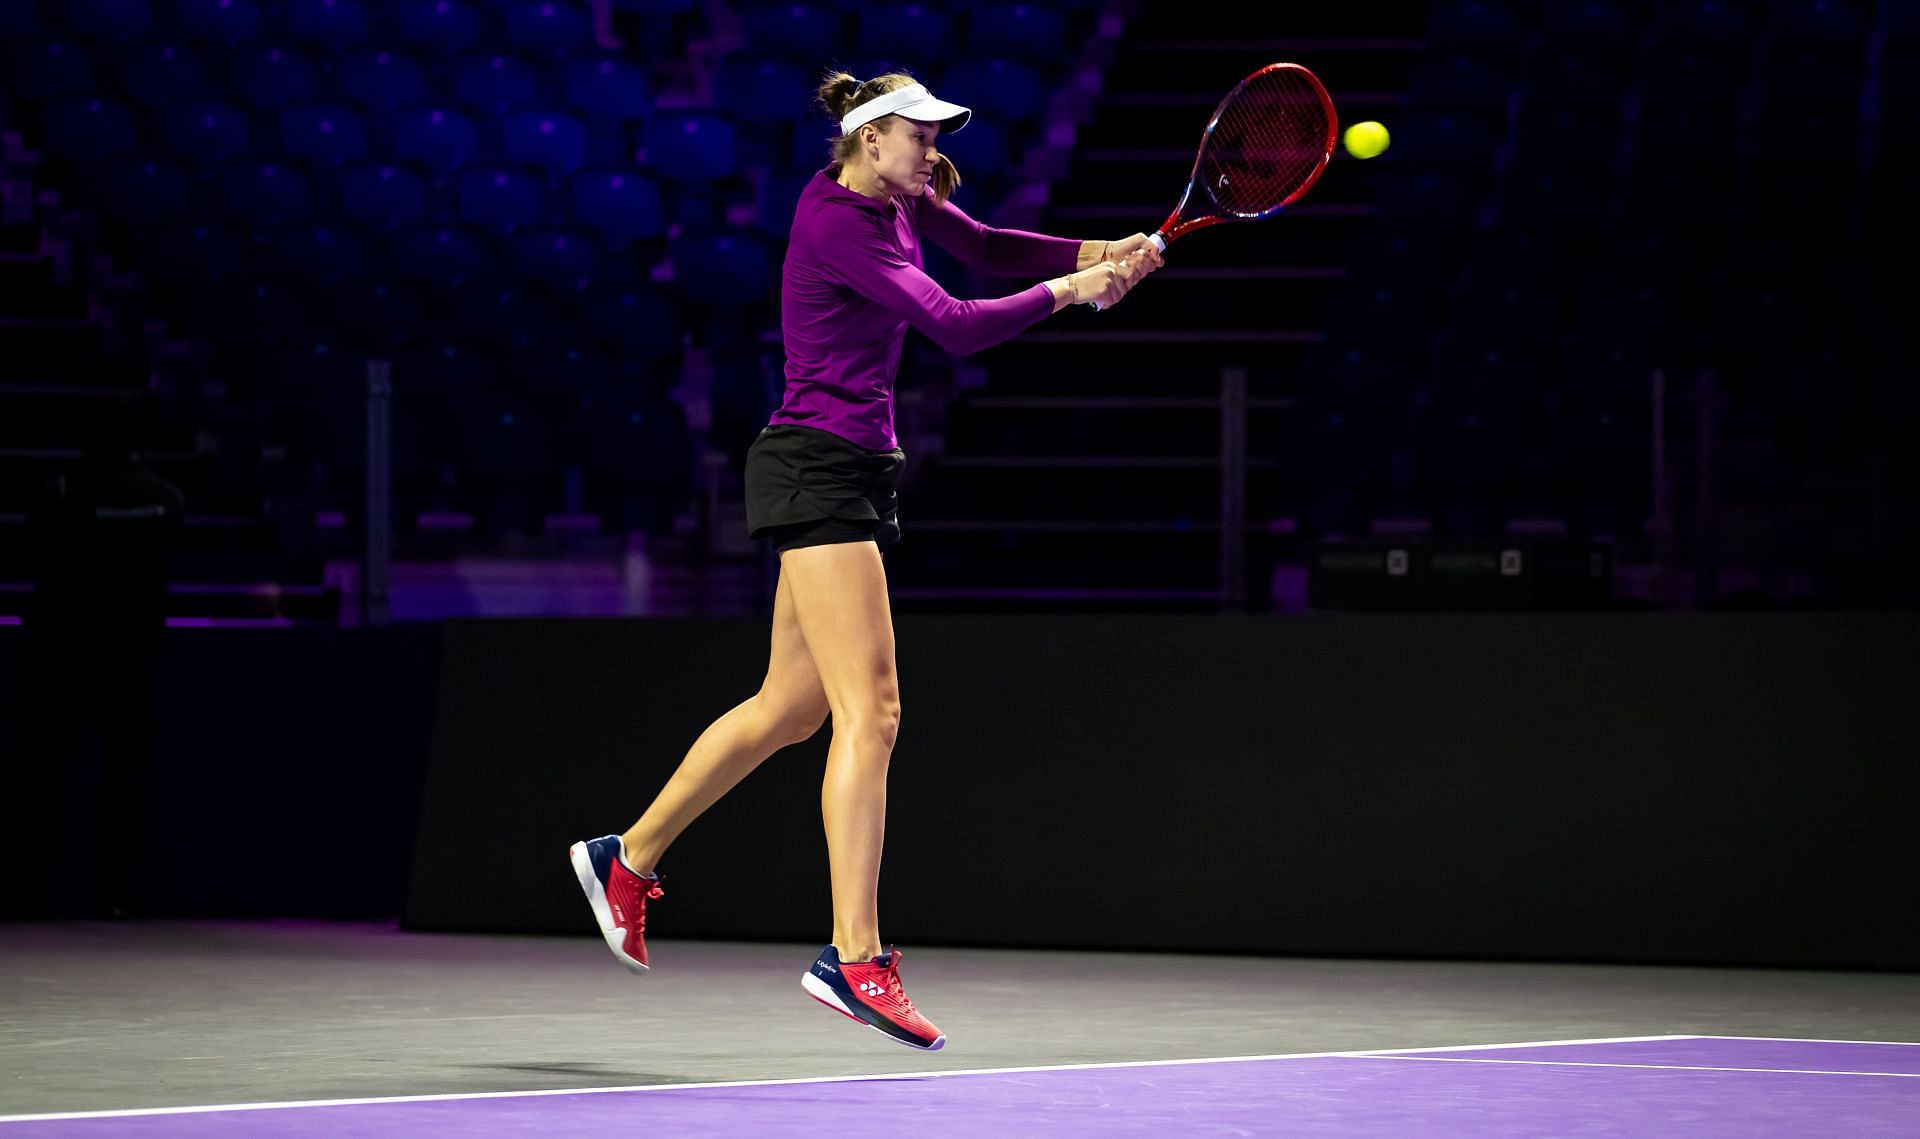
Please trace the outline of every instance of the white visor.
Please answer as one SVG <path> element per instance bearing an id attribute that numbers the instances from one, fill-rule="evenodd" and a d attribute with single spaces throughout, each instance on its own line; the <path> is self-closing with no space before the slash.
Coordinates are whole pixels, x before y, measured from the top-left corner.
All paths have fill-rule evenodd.
<path id="1" fill-rule="evenodd" d="M 843 135 L 850 134 L 860 126 L 890 114 L 898 114 L 917 121 L 939 123 L 943 130 L 950 132 L 962 129 L 970 119 L 971 109 L 934 98 L 922 85 L 914 84 L 881 95 L 855 108 L 841 120 Z"/>

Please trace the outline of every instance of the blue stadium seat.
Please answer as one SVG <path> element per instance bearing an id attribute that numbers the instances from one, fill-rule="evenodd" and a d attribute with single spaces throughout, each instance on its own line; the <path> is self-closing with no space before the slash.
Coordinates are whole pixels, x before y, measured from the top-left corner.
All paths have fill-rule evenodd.
<path id="1" fill-rule="evenodd" d="M 465 49 L 479 42 L 484 26 L 479 11 L 471 5 L 454 0 L 399 0 L 394 6 L 394 29 L 402 44 L 438 53 L 450 53 Z"/>
<path id="2" fill-rule="evenodd" d="M 349 280 L 322 291 L 315 312 L 319 328 L 330 337 L 337 338 L 344 346 L 367 352 L 389 353 L 420 334 L 426 307 L 417 292 L 401 281 L 375 277 Z M 397 362 L 395 368 L 396 384 L 411 384 L 415 377 L 401 371 Z"/>
<path id="3" fill-rule="evenodd" d="M 637 13 L 646 16 L 674 16 L 691 12 L 700 6 L 699 0 L 613 0 L 613 7 L 618 10 Z"/>
<path id="4" fill-rule="evenodd" d="M 1701 316 L 1698 293 L 1680 276 L 1634 260 L 1630 253 L 1607 254 L 1597 261 L 1579 281 L 1567 333 L 1570 360 L 1594 360 L 1617 354 L 1623 359 L 1673 362 L 1689 329 L 1697 328 Z"/>
<path id="5" fill-rule="evenodd" d="M 571 418 L 581 434 L 589 494 L 599 509 L 614 515 L 609 521 L 620 531 L 640 530 L 657 535 L 671 533 L 674 516 L 686 507 L 694 482 L 694 443 L 685 410 L 671 398 L 633 386 L 625 390 L 603 386 Z"/>
<path id="6" fill-rule="evenodd" d="M 492 389 L 498 384 L 499 367 L 494 355 L 483 346 L 448 335 L 448 329 L 435 323 L 430 334 L 415 337 L 414 342 L 394 356 L 395 390 L 430 403 L 435 407 L 436 423 L 450 410 L 452 402 Z"/>
<path id="7" fill-rule="evenodd" d="M 450 315 L 449 325 L 462 337 L 480 344 L 509 349 L 519 347 L 535 338 L 548 326 L 550 319 L 546 307 L 514 279 L 472 279 L 453 289 L 441 290 L 441 298 Z"/>
<path id="8" fill-rule="evenodd" d="M 540 101 L 538 78 L 531 66 L 512 56 L 494 54 L 464 57 L 454 69 L 454 100 L 460 105 L 480 113 L 501 114 L 510 110 L 530 108 Z"/>
<path id="9" fill-rule="evenodd" d="M 507 38 L 518 50 L 534 52 L 567 52 L 593 49 L 595 42 L 590 11 L 581 3 L 545 0 L 535 3 L 514 3 L 504 13 Z"/>
<path id="10" fill-rule="evenodd" d="M 660 187 L 651 177 L 635 170 L 580 172 L 568 181 L 573 223 L 598 233 L 606 240 L 619 243 L 658 238 L 664 234 L 666 226 Z"/>
<path id="11" fill-rule="evenodd" d="M 546 111 L 530 111 L 509 114 L 504 121 L 504 152 L 508 162 L 539 168 L 551 177 L 563 176 L 585 165 L 588 154 L 588 132 L 584 123 L 565 113 Z"/>
<path id="12" fill-rule="evenodd" d="M 1356 253 L 1349 274 L 1349 279 L 1365 283 L 1381 278 L 1409 288 L 1440 290 L 1451 285 L 1459 264 L 1463 236 L 1459 231 L 1422 226 L 1405 227 L 1382 223 Z"/>
<path id="13" fill-rule="evenodd" d="M 367 153 L 367 133 L 365 121 L 360 113 L 345 105 L 322 103 L 310 103 L 286 108 L 281 115 L 282 144 L 285 152 L 317 166 L 332 166 L 362 158 Z"/>
<path id="14" fill-rule="evenodd" d="M 452 281 L 470 277 L 491 275 L 498 262 L 481 235 L 463 227 L 427 224 L 401 226 L 393 235 L 392 250 L 394 272 L 397 277 L 409 280 Z"/>
<path id="15" fill-rule="evenodd" d="M 1439 171 L 1426 171 L 1388 167 L 1379 174 L 1377 197 L 1382 221 L 1459 222 L 1467 220 L 1480 203 L 1476 179 Z"/>
<path id="16" fill-rule="evenodd" d="M 1463 111 L 1410 109 L 1398 115 L 1392 129 L 1394 162 L 1416 168 L 1480 174 L 1491 170 L 1504 128 L 1488 117 Z"/>
<path id="17" fill-rule="evenodd" d="M 463 392 L 456 401 L 451 419 L 459 441 L 459 472 L 476 496 L 481 530 L 532 530 L 542 512 L 540 497 L 556 485 L 558 472 L 552 426 L 533 403 L 507 393 L 482 389 Z"/>
<path id="18" fill-rule="evenodd" d="M 1739 54 L 1750 44 L 1755 30 L 1751 5 L 1730 3 L 1725 0 L 1667 0 L 1655 5 L 1654 27 L 1657 32 L 1705 45 L 1711 44 Z"/>
<path id="19" fill-rule="evenodd" d="M 1064 57 L 1063 23 L 1059 14 L 1050 6 L 1039 4 L 1015 4 L 993 3 L 975 7 L 968 13 L 967 54 L 979 57 L 1007 55 L 1048 67 Z"/>
<path id="20" fill-rule="evenodd" d="M 1682 164 L 1706 169 L 1732 166 L 1740 133 L 1737 127 L 1737 108 L 1731 103 L 1683 101 L 1661 104 L 1659 113 L 1649 114 L 1643 111 L 1637 123 L 1635 167 Z"/>
<path id="21" fill-rule="evenodd" d="M 745 39 L 744 49 L 750 56 L 766 58 L 785 58 L 817 67 L 817 61 L 831 58 L 844 47 L 843 13 L 830 3 L 783 3 L 770 1 L 748 5 L 742 16 L 742 32 Z"/>
<path id="22" fill-rule="evenodd" d="M 313 66 L 296 50 L 275 46 L 249 45 L 236 50 L 232 58 L 232 84 L 234 93 L 242 100 L 256 108 L 276 108 L 313 99 L 318 91 Z"/>
<path id="23" fill-rule="evenodd" d="M 262 227 L 306 218 L 311 214 L 313 196 L 306 176 L 297 168 L 283 163 L 243 160 L 228 165 L 221 171 L 220 184 L 222 206 L 225 215 L 254 227 Z"/>
<path id="24" fill-rule="evenodd" d="M 251 127 L 246 113 L 238 107 L 216 102 L 189 101 L 169 105 L 165 112 L 164 136 L 168 151 L 204 166 L 216 165 L 247 152 L 251 144 Z"/>
<path id="25" fill-rule="evenodd" d="M 1033 117 L 1042 113 L 1047 92 L 1038 74 L 1028 65 L 1009 59 L 970 59 L 957 60 L 947 71 L 941 85 L 933 90 L 942 97 L 977 110 L 995 114 L 1008 121 Z"/>
<path id="26" fill-rule="evenodd" d="M 718 307 L 753 303 L 772 296 L 777 285 L 777 266 L 765 239 L 748 229 L 727 228 L 683 235 L 671 244 L 675 288 L 689 297 Z"/>
<path id="27" fill-rule="evenodd" d="M 260 32 L 262 20 L 260 5 L 254 0 L 177 0 L 180 31 L 190 39 L 209 43 L 229 46 L 256 37 Z"/>
<path id="28" fill-rule="evenodd" d="M 368 8 L 357 0 L 286 0 L 285 18 L 288 31 L 297 42 L 320 47 L 339 48 L 361 43 L 369 37 L 372 22 Z"/>
<path id="29" fill-rule="evenodd" d="M 152 12 L 149 0 L 70 0 L 67 7 L 70 27 L 95 39 L 122 40 L 146 34 L 152 25 Z"/>
<path id="30" fill-rule="evenodd" d="M 429 96 L 425 71 L 418 62 L 404 53 L 382 49 L 371 49 L 348 54 L 336 67 L 340 97 L 368 109 L 387 110 L 400 106 L 425 102 Z"/>
<path id="31" fill-rule="evenodd" d="M 248 275 L 251 267 L 251 249 L 245 237 L 232 227 L 213 223 L 189 223 L 159 228 L 140 236 L 146 268 L 162 280 L 208 283 L 239 278 Z"/>
<path id="32" fill-rule="evenodd" d="M 38 26 L 38 6 L 35 0 L 0 0 L 0 36 L 10 40 L 30 36 Z"/>
<path id="33" fill-rule="evenodd" d="M 915 74 L 924 74 L 950 57 L 955 48 L 952 18 L 942 4 L 886 3 L 864 7 L 857 12 L 857 49 L 862 55 L 874 60 L 875 66 L 888 70 L 907 68 Z"/>
<path id="34" fill-rule="evenodd" d="M 426 218 L 428 202 L 427 187 L 423 180 L 404 167 L 376 163 L 352 165 L 342 168 L 337 183 L 337 202 L 340 213 L 350 220 L 370 228 L 385 229 Z"/>
<path id="35" fill-rule="evenodd" d="M 1611 105 L 1588 107 L 1550 102 L 1528 102 L 1518 120 L 1514 162 L 1565 173 L 1583 172 L 1597 183 L 1606 181 L 1613 166 L 1621 128 L 1618 108 Z"/>
<path id="36" fill-rule="evenodd" d="M 597 274 L 598 264 L 595 244 L 590 236 L 579 231 L 545 228 L 516 231 L 508 240 L 510 265 L 518 277 L 562 285 L 576 285 L 590 282 Z"/>
<path id="37" fill-rule="evenodd" d="M 1638 12 L 1624 0 L 1561 0 L 1541 6 L 1541 30 L 1547 43 L 1558 48 L 1573 47 L 1595 55 L 1620 56 L 1632 50 L 1640 30 Z"/>
<path id="38" fill-rule="evenodd" d="M 792 63 L 770 59 L 754 59 L 744 55 L 732 55 L 721 61 L 714 83 L 715 104 L 741 122 L 754 123 L 782 122 L 791 119 L 795 107 L 807 103 L 814 85 L 808 74 Z"/>
<path id="39" fill-rule="evenodd" d="M 186 170 L 176 164 L 142 156 L 117 159 L 104 164 L 99 170 L 98 191 L 103 210 L 109 217 L 132 223 L 150 225 L 184 217 L 191 209 L 190 178 Z"/>
<path id="40" fill-rule="evenodd" d="M 814 175 L 811 171 L 771 172 L 762 182 L 760 195 L 756 205 L 754 227 L 775 239 L 784 241 L 788 237 L 799 198 Z"/>
<path id="41" fill-rule="evenodd" d="M 121 82 L 129 95 L 143 104 L 158 105 L 206 96 L 209 89 L 205 66 L 196 52 L 186 46 L 167 43 L 141 43 L 128 46 L 121 56 L 120 72 Z"/>
<path id="42" fill-rule="evenodd" d="M 1600 56 L 1580 47 L 1539 50 L 1532 60 L 1532 80 L 1527 85 L 1528 101 L 1544 100 L 1557 105 L 1589 109 L 1617 108 L 1630 79 L 1631 61 Z"/>
<path id="43" fill-rule="evenodd" d="M 1827 52 L 1860 52 L 1864 48 L 1874 6 L 1871 2 L 1851 3 L 1846 0 L 1774 0 L 1771 32 L 1777 40 L 1813 45 Z"/>
<path id="44" fill-rule="evenodd" d="M 837 127 L 820 114 L 809 113 L 792 121 L 787 165 L 789 170 L 810 175 L 830 164 L 833 143 L 839 132 Z"/>
<path id="45" fill-rule="evenodd" d="M 1665 114 L 1691 106 L 1730 106 L 1737 100 L 1751 60 L 1747 54 L 1737 48 L 1714 42 L 1697 42 L 1674 35 L 1656 35 L 1650 38 L 1645 51 L 1642 92 L 1642 116 L 1652 113 Z"/>
<path id="46" fill-rule="evenodd" d="M 1374 278 L 1343 294 L 1339 302 L 1330 309 L 1327 324 L 1329 343 L 1342 346 L 1362 345 L 1377 353 L 1391 349 L 1406 348 L 1423 354 L 1437 323 L 1437 312 L 1443 296 L 1431 280 Z M 1381 328 L 1393 328 L 1397 332 L 1391 344 L 1378 335 Z M 1451 261 L 1445 286 L 1452 284 Z"/>
<path id="47" fill-rule="evenodd" d="M 737 128 L 723 115 L 697 110 L 662 110 L 646 123 L 646 166 L 656 174 L 676 181 L 695 182 L 717 181 L 739 173 L 740 163 Z"/>
<path id="48" fill-rule="evenodd" d="M 1859 42 L 1836 45 L 1819 40 L 1771 38 L 1761 61 L 1761 114 L 1763 121 L 1778 109 L 1809 103 L 1826 106 L 1841 105 L 1857 113 L 1859 91 L 1866 74 L 1866 52 Z"/>
<path id="49" fill-rule="evenodd" d="M 592 121 L 628 122 L 644 119 L 652 110 L 650 87 L 643 68 L 627 60 L 600 58 L 575 58 L 567 61 L 562 68 L 564 95 L 568 106 Z"/>
<path id="50" fill-rule="evenodd" d="M 1469 269 L 1454 300 L 1451 324 L 1459 340 L 1476 352 L 1480 346 L 1494 346 L 1521 357 L 1538 354 L 1560 330 L 1562 316 L 1561 289 L 1558 276 L 1543 266 L 1498 250 L 1490 250 Z"/>
<path id="51" fill-rule="evenodd" d="M 1010 131 L 995 115 L 976 112 L 962 132 L 949 136 L 942 136 L 936 140 L 938 149 L 949 156 L 965 178 L 977 175 L 1002 174 L 1010 172 L 1018 162 Z"/>
<path id="52" fill-rule="evenodd" d="M 1513 51 L 1519 47 L 1528 29 L 1516 6 L 1496 0 L 1435 0 L 1428 8 L 1428 41 L 1435 51 L 1466 53 L 1479 56 L 1495 56 Z"/>
<path id="53" fill-rule="evenodd" d="M 673 294 L 649 283 L 618 289 L 589 290 L 584 296 L 582 307 L 587 327 L 598 343 L 610 350 L 620 359 L 637 362 L 650 362 L 673 358 L 683 351 L 684 322 Z"/>
<path id="54" fill-rule="evenodd" d="M 284 229 L 275 236 L 274 257 L 278 271 L 293 279 L 301 282 L 332 281 L 365 275 L 368 267 L 368 253 L 365 241 L 349 228 L 320 224 L 295 226 Z"/>
<path id="55" fill-rule="evenodd" d="M 1683 240 L 1685 244 L 1677 248 L 1676 263 L 1697 262 L 1711 257 L 1717 246 L 1717 237 L 1725 219 L 1725 203 L 1732 199 L 1730 166 L 1678 164 L 1663 162 L 1643 162 L 1630 165 L 1616 191 L 1620 206 L 1620 227 L 1624 234 L 1644 234 L 1661 241 Z"/>
<path id="56" fill-rule="evenodd" d="M 548 210 L 542 180 L 523 171 L 502 169 L 470 169 L 460 174 L 455 184 L 456 212 L 461 220 L 495 233 L 505 233 L 521 227 L 540 226 L 548 220 Z"/>
<path id="57" fill-rule="evenodd" d="M 18 42 L 10 45 L 8 52 L 10 93 L 27 103 L 40 103 L 62 98 L 92 94 L 97 86 L 96 69 L 92 52 L 84 45 L 69 41 L 43 40 Z"/>
<path id="58" fill-rule="evenodd" d="M 195 282 L 196 288 L 178 293 L 177 302 L 186 322 L 201 329 L 217 329 L 218 352 L 271 353 L 286 346 L 290 336 L 297 335 L 305 322 L 306 308 L 294 289 L 284 286 L 262 267 L 247 273 L 219 279 Z M 249 388 L 256 381 L 248 377 Z"/>
<path id="59" fill-rule="evenodd" d="M 436 175 L 451 174 L 471 163 L 476 156 L 478 145 L 478 129 L 473 119 L 458 111 L 433 107 L 402 108 L 392 116 L 390 123 L 393 152 L 401 161 L 420 164 Z"/>
<path id="60" fill-rule="evenodd" d="M 1466 54 L 1451 54 L 1435 51 L 1427 53 L 1414 67 L 1411 77 L 1411 95 L 1414 105 L 1430 109 L 1475 110 L 1498 112 L 1507 102 L 1513 86 L 1511 75 L 1501 66 Z"/>
<path id="61" fill-rule="evenodd" d="M 76 162 L 91 162 L 133 152 L 137 146 L 134 116 L 128 106 L 111 100 L 96 98 L 76 98 L 59 101 L 47 106 L 43 126 L 47 147 L 57 155 Z"/>

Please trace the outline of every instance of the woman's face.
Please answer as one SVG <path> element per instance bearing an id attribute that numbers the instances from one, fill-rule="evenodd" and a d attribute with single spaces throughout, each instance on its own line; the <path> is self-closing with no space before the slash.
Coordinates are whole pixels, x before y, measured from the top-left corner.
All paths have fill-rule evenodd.
<path id="1" fill-rule="evenodd" d="M 879 156 L 872 159 L 876 173 L 886 185 L 888 194 L 920 195 L 929 182 L 938 157 L 935 141 L 940 129 L 939 124 L 919 121 L 894 115 L 890 130 L 874 134 Z"/>

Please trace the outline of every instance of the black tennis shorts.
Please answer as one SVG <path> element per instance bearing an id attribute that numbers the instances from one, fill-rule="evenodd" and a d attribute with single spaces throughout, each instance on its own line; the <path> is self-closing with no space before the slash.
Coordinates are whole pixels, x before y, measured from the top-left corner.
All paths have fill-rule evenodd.
<path id="1" fill-rule="evenodd" d="M 844 542 L 875 541 L 882 553 L 899 540 L 898 489 L 906 458 L 902 450 L 874 451 L 861 448 L 830 431 L 790 424 L 774 424 L 764 428 L 748 450 L 744 467 L 745 501 L 750 539 L 771 539 L 775 554 L 794 548 Z"/>

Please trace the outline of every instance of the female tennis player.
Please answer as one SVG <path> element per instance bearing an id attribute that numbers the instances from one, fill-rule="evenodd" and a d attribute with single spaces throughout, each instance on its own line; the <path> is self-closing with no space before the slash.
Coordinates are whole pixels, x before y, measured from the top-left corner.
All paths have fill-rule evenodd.
<path id="1" fill-rule="evenodd" d="M 636 973 L 648 968 L 643 936 L 646 902 L 664 896 L 654 868 L 672 840 L 775 750 L 812 737 L 830 716 L 833 726 L 822 795 L 834 910 L 832 937 L 802 981 L 814 998 L 912 1048 L 939 1049 L 946 1038 L 903 993 L 898 950 L 883 951 L 876 908 L 889 764 L 902 717 L 882 553 L 900 538 L 896 495 L 905 459 L 894 434 L 893 393 L 905 335 L 910 325 L 953 353 L 971 353 L 1005 341 L 1070 303 L 1115 304 L 1162 260 L 1144 233 L 1113 241 L 1084 241 L 982 226 L 949 201 L 961 178 L 938 144 L 970 119 L 968 108 L 939 100 L 907 73 L 888 74 L 865 82 L 840 72 L 827 77 L 816 97 L 838 127 L 829 165 L 813 178 L 798 202 L 783 273 L 782 326 L 787 362 L 785 399 L 746 454 L 745 477 L 749 535 L 769 540 L 780 561 L 769 667 L 760 691 L 710 725 L 639 820 L 624 833 L 574 844 L 569 854 L 612 953 Z M 1002 275 L 1044 278 L 1022 292 L 989 300 L 956 300 L 922 270 L 922 238 L 930 238 L 972 267 Z"/>

